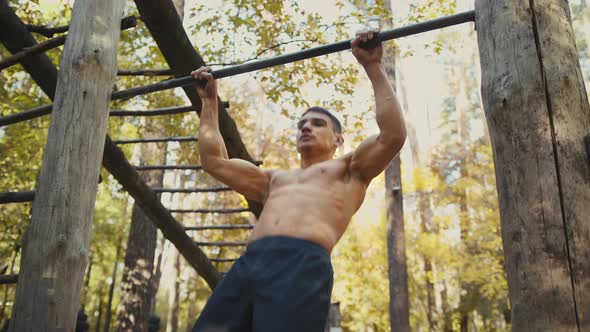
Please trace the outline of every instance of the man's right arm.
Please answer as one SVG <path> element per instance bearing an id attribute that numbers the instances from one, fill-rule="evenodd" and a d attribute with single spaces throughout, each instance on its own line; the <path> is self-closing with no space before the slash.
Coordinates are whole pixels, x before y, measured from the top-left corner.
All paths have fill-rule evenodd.
<path id="1" fill-rule="evenodd" d="M 217 93 L 216 83 L 212 76 L 209 72 L 210 68 L 203 67 L 193 72 L 193 76 L 207 81 L 207 83 L 197 85 L 196 89 L 202 101 L 202 106 L 199 129 L 199 136 L 200 158 L 203 169 L 215 178 L 251 200 L 264 203 L 268 195 L 270 173 L 262 170 L 258 167 L 247 161 L 240 159 L 229 159 L 227 151 L 222 137 L 219 131 Z"/>

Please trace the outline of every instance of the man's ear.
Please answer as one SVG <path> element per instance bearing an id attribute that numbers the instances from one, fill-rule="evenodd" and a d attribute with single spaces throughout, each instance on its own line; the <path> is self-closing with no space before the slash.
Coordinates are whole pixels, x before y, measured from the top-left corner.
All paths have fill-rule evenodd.
<path id="1" fill-rule="evenodd" d="M 344 142 L 343 136 L 340 134 L 339 133 L 336 137 L 336 143 L 338 147 L 342 146 Z"/>

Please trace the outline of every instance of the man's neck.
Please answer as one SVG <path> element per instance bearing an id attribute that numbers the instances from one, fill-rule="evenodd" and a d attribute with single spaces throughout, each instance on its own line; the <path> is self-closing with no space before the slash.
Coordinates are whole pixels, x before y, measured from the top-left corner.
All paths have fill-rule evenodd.
<path id="1" fill-rule="evenodd" d="M 301 156 L 301 158 L 300 165 L 301 169 L 305 169 L 315 164 L 332 159 L 332 156 L 328 155 L 317 155 L 313 156 Z"/>

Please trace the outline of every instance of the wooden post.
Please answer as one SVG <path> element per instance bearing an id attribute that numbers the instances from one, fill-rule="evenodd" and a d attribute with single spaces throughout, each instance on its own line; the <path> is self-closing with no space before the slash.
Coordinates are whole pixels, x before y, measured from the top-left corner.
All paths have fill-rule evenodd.
<path id="1" fill-rule="evenodd" d="M 108 115 L 108 104 L 117 69 L 116 59 L 120 28 L 118 22 L 122 15 L 123 1 L 117 0 L 77 1 L 74 6 L 70 32 L 62 57 L 53 112 L 36 197 L 33 206 L 33 215 L 23 243 L 23 252 L 10 328 L 11 332 L 48 331 L 74 331 L 84 274 L 88 259 L 94 206 Z"/>
<path id="2" fill-rule="evenodd" d="M 551 0 L 518 1 L 506 0 L 476 0 L 476 17 L 482 72 L 482 95 L 493 148 L 507 273 L 512 312 L 512 330 L 517 331 L 590 331 L 590 203 L 590 168 L 586 158 L 584 139 L 590 132 L 590 109 L 578 59 L 567 1 Z"/>

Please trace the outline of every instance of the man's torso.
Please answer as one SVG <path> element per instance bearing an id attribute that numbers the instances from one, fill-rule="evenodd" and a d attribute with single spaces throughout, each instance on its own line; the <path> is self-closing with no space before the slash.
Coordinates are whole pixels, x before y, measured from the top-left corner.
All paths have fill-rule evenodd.
<path id="1" fill-rule="evenodd" d="M 352 216 L 358 209 L 363 202 L 367 186 L 350 172 L 350 164 L 351 154 L 341 158 L 322 162 L 303 169 L 283 171 L 276 171 L 271 174 L 268 197 L 256 226 L 249 238 L 249 242 L 268 236 L 281 235 L 304 239 L 321 245 L 330 252 L 344 232 Z"/>

